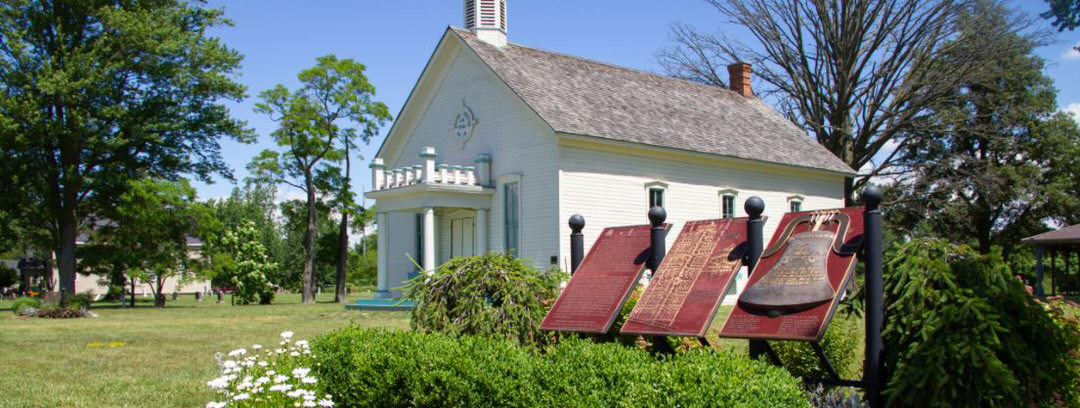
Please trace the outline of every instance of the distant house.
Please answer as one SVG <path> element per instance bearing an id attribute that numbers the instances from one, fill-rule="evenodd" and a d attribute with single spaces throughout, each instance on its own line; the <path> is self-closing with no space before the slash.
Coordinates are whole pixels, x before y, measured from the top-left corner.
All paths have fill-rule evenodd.
<path id="1" fill-rule="evenodd" d="M 211 289 L 210 281 L 203 279 L 197 279 L 192 275 L 171 277 L 164 282 L 162 293 L 167 295 L 174 292 L 183 293 L 192 293 L 196 292 L 209 293 Z M 85 274 L 80 271 L 76 276 L 76 290 L 80 293 L 89 292 L 94 295 L 104 295 L 108 292 L 109 284 L 107 277 L 94 274 Z M 203 244 L 201 240 L 195 237 L 185 237 L 189 258 L 198 258 L 201 254 Z M 136 296 L 151 297 L 153 292 L 151 286 L 153 282 L 136 279 L 134 292 Z M 76 247 L 86 245 L 89 238 L 88 234 L 82 233 L 76 237 Z M 59 272 L 54 267 L 53 274 L 53 282 L 59 282 Z M 126 290 L 131 291 L 130 281 L 126 286 Z M 75 251 L 77 256 L 79 251 Z"/>
<path id="2" fill-rule="evenodd" d="M 418 271 L 411 258 L 427 270 L 453 257 L 507 250 L 543 268 L 554 266 L 569 270 L 569 217 L 577 212 L 586 218 L 585 251 L 604 227 L 646 223 L 646 210 L 655 204 L 664 207 L 672 224 L 669 246 L 686 220 L 744 216 L 743 202 L 751 196 L 761 196 L 766 204 L 766 234 L 771 234 L 783 212 L 843 206 L 843 180 L 855 172 L 752 93 L 750 64 L 731 65 L 730 89 L 703 85 L 507 42 L 505 0 L 465 1 L 465 29 L 447 28 L 371 165 L 372 189 L 365 196 L 376 201 L 378 233 L 378 294 L 393 297 L 404 280 Z"/>

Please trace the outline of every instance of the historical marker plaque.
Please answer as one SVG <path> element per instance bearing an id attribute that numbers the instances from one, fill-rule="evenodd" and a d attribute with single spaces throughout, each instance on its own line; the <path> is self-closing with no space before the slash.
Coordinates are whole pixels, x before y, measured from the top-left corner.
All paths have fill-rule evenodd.
<path id="1" fill-rule="evenodd" d="M 785 215 L 750 276 L 746 287 L 718 335 L 723 337 L 818 341 L 824 333 L 840 298 L 840 292 L 846 285 L 854 269 L 856 257 L 863 236 L 863 207 L 849 207 L 840 209 L 789 213 Z"/>
<path id="2" fill-rule="evenodd" d="M 742 259 L 746 249 L 747 218 L 731 218 L 687 222 L 627 320 L 621 329 L 621 333 L 651 335 L 704 336 L 736 273 L 742 265 Z"/>
<path id="3" fill-rule="evenodd" d="M 617 316 L 628 296 L 642 275 L 649 256 L 651 226 L 646 225 L 605 228 L 590 249 L 588 253 L 540 325 L 541 330 L 549 330 L 594 333 L 606 333 Z M 665 224 L 665 229 L 669 229 L 670 225 Z"/>

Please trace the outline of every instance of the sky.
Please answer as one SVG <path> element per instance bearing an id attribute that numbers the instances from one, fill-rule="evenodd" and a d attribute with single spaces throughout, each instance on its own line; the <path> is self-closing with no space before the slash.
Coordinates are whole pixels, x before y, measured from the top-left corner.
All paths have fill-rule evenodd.
<path id="1" fill-rule="evenodd" d="M 236 80 L 247 87 L 248 98 L 240 102 L 227 104 L 235 118 L 246 121 L 259 137 L 258 143 L 246 145 L 229 140 L 222 141 L 222 155 L 240 181 L 247 175 L 245 166 L 260 150 L 276 148 L 268 136 L 277 126 L 265 116 L 253 111 L 259 93 L 280 84 L 292 89 L 299 88 L 298 72 L 314 65 L 317 57 L 330 53 L 366 64 L 366 75 L 376 88 L 375 99 L 386 104 L 396 117 L 447 25 L 463 27 L 462 0 L 361 0 L 341 1 L 319 0 L 292 1 L 280 0 L 208 0 L 208 8 L 222 8 L 235 25 L 214 28 L 210 33 L 245 56 Z M 507 0 L 508 40 L 517 43 L 650 72 L 662 73 L 654 54 L 672 44 L 667 34 L 672 23 L 686 23 L 705 31 L 722 30 L 746 41 L 746 32 L 728 22 L 705 0 Z M 1050 44 L 1035 50 L 1047 63 L 1045 73 L 1056 82 L 1059 107 L 1080 116 L 1080 54 L 1070 48 L 1080 42 L 1080 30 L 1055 34 Z M 354 191 L 366 191 L 370 184 L 368 164 L 391 126 L 387 123 L 369 145 L 359 148 L 360 162 L 353 161 Z M 226 197 L 236 184 L 220 178 L 214 183 L 193 182 L 201 199 Z M 1032 16 L 1048 9 L 1043 0 L 1021 0 L 1009 4 Z M 278 199 L 302 198 L 302 193 L 283 187 Z M 1049 28 L 1048 20 L 1041 20 Z"/>

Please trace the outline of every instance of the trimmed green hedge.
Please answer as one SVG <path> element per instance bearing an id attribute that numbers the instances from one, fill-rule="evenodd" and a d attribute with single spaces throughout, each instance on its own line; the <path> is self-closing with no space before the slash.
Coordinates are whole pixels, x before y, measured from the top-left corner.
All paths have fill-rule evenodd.
<path id="1" fill-rule="evenodd" d="M 711 353 L 697 350 L 660 360 L 639 349 L 615 344 L 598 344 L 576 339 L 567 339 L 539 354 L 505 340 L 468 336 L 452 338 L 446 335 L 358 328 L 352 327 L 329 333 L 316 339 L 312 344 L 320 386 L 343 407 L 624 407 L 686 407 L 707 406 L 776 408 L 809 406 L 798 380 L 783 370 L 730 352 Z"/>

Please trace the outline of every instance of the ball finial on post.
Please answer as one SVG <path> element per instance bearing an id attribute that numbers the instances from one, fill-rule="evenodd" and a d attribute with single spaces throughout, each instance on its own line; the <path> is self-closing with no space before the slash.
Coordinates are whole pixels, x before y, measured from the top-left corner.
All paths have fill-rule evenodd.
<path id="1" fill-rule="evenodd" d="M 654 206 L 648 210 L 648 218 L 652 226 L 655 227 L 662 225 L 666 219 L 666 211 L 662 207 L 658 206 Z"/>
<path id="2" fill-rule="evenodd" d="M 585 220 L 583 216 L 579 214 L 573 214 L 569 219 L 568 225 L 573 233 L 579 233 L 585 226 Z"/>
<path id="3" fill-rule="evenodd" d="M 883 198 L 883 193 L 881 189 L 874 185 L 870 185 L 861 190 L 860 198 L 862 202 L 868 210 L 877 209 L 879 206 Z"/>
<path id="4" fill-rule="evenodd" d="M 575 272 L 583 261 L 584 253 L 584 238 L 581 231 L 585 226 L 585 220 L 583 216 L 579 214 L 573 214 L 569 219 L 568 224 L 571 229 L 570 239 L 571 249 L 571 261 L 570 270 L 571 276 Z"/>
<path id="5" fill-rule="evenodd" d="M 752 218 L 756 218 L 762 214 L 764 210 L 765 206 L 764 202 L 760 197 L 756 196 L 752 196 L 747 199 L 744 205 L 744 209 L 748 215 Z"/>

